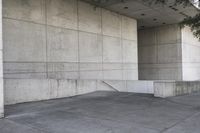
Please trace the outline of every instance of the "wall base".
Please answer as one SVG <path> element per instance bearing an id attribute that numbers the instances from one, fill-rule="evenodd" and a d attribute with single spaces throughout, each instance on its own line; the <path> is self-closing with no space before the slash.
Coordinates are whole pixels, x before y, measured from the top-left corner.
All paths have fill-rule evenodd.
<path id="1" fill-rule="evenodd" d="M 52 99 L 67 97 L 79 95 L 88 93 L 96 91 L 109 91 L 130 92 L 139 93 L 154 94 L 155 97 L 161 97 L 163 98 L 167 97 L 180 95 L 187 94 L 194 92 L 200 92 L 200 82 L 198 81 L 193 82 L 191 81 L 137 81 L 126 80 L 128 81 L 116 80 L 69 80 L 47 79 L 5 79 L 5 103 L 6 105 L 19 103 L 36 101 Z"/>
<path id="2" fill-rule="evenodd" d="M 192 93 L 196 92 L 200 92 L 200 81 L 155 81 L 154 84 L 154 96 L 157 97 L 161 97 L 165 98 L 167 97 L 183 95 Z"/>
<path id="3" fill-rule="evenodd" d="M 5 103 L 6 105 L 19 103 L 36 101 L 52 99 L 67 97 L 79 95 L 88 93 L 96 91 L 114 91 L 127 92 L 146 93 L 153 94 L 153 82 L 151 81 L 133 81 L 111 80 L 103 80 L 105 81 L 99 80 L 68 80 L 48 79 L 5 79 Z"/>

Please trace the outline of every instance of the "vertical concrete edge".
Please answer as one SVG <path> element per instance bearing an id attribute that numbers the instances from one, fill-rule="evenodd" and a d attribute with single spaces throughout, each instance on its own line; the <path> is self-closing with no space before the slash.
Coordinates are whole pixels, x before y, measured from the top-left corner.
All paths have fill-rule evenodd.
<path id="1" fill-rule="evenodd" d="M 181 58 L 181 80 L 184 80 L 183 74 L 184 76 L 183 71 L 184 73 L 183 68 L 183 38 L 182 40 L 183 36 L 182 29 L 178 24 L 179 31 L 180 29 L 180 35 L 179 33 L 180 37 L 181 51 L 181 56 L 180 54 Z"/>
<path id="2" fill-rule="evenodd" d="M 0 56 L 1 61 L 0 59 L 1 63 L 0 63 L 2 66 L 0 68 L 1 68 L 0 72 L 2 72 L 1 75 L 2 75 L 0 81 L 1 81 L 0 84 L 0 118 L 4 117 L 4 92 L 3 77 L 3 44 L 2 35 L 3 37 L 2 32 L 2 0 L 0 0 L 0 45 L 2 45 L 1 54 L 0 53 L 1 58 Z"/>

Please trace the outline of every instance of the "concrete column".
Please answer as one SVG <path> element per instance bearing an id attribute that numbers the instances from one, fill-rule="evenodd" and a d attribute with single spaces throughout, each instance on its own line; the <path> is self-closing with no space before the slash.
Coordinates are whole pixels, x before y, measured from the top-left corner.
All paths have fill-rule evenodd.
<path id="1" fill-rule="evenodd" d="M 2 56 L 3 52 L 3 48 L 2 33 L 2 0 L 0 0 L 0 118 L 4 116 L 4 94 L 3 79 L 3 58 Z"/>

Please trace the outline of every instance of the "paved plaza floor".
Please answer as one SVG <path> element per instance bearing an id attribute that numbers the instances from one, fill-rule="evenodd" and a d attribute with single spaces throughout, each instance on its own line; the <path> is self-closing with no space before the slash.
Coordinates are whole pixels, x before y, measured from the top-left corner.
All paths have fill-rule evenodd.
<path id="1" fill-rule="evenodd" d="M 5 107 L 6 117 L 0 120 L 0 133 L 200 133 L 200 94 L 194 94 L 169 98 L 165 99 L 160 98 L 156 98 L 151 95 L 119 92 L 96 92 L 88 94 L 67 98 L 37 102 L 12 105 Z"/>

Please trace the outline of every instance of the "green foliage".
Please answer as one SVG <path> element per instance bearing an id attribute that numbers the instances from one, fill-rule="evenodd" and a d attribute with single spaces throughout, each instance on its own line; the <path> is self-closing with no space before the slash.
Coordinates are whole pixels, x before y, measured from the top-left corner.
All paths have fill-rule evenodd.
<path id="1" fill-rule="evenodd" d="M 199 13 L 193 17 L 188 17 L 186 18 L 180 23 L 181 27 L 187 26 L 191 27 L 191 31 L 193 31 L 193 33 L 200 41 L 200 13 Z"/>

